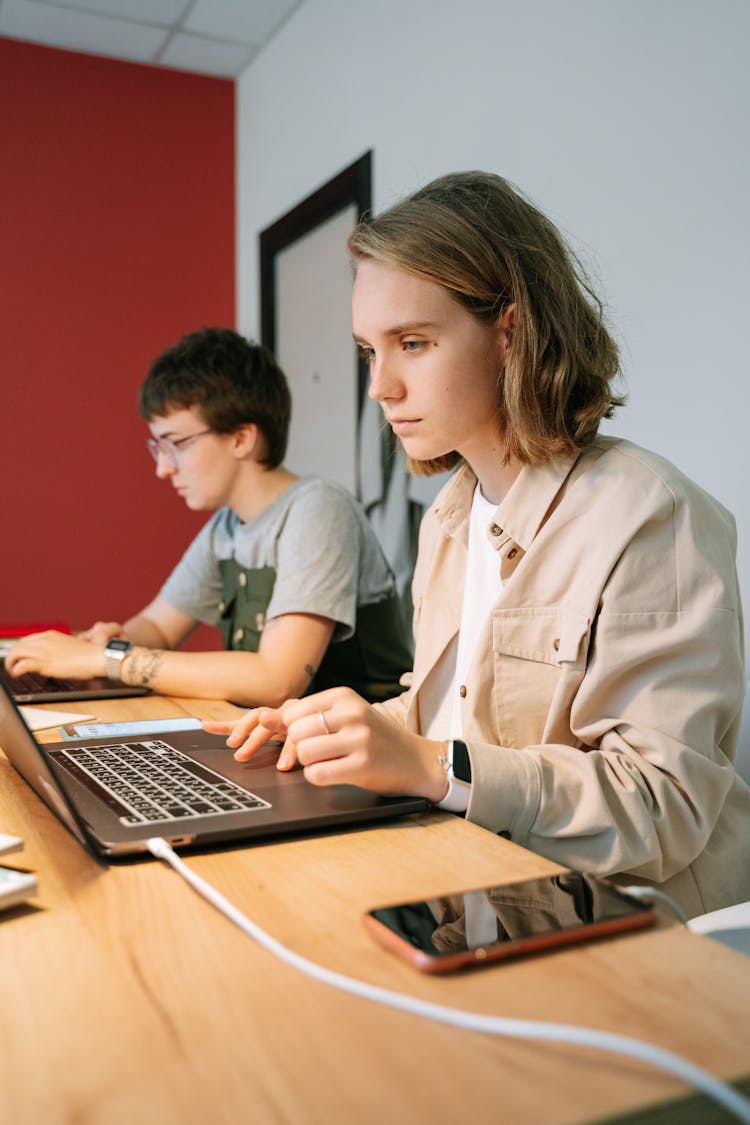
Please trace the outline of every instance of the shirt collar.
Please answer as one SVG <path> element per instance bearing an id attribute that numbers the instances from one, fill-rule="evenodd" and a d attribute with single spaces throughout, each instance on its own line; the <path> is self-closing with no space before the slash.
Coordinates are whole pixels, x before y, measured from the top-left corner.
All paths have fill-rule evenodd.
<path id="1" fill-rule="evenodd" d="M 496 520 L 506 534 L 524 550 L 528 550 L 544 521 L 546 515 L 569 475 L 579 455 L 573 454 L 539 465 L 525 465 L 508 493 L 496 510 Z M 460 525 L 467 524 L 477 478 L 467 464 L 463 463 L 434 507 L 435 514 L 447 533 L 463 539 L 468 531 Z"/>

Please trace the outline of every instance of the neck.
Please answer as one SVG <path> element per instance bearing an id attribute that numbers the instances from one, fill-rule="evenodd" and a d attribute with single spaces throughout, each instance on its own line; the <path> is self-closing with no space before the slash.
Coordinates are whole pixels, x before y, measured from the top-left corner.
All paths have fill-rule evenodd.
<path id="1" fill-rule="evenodd" d="M 272 469 L 266 469 L 254 462 L 247 463 L 247 472 L 237 484 L 236 495 L 228 505 L 242 521 L 246 522 L 256 517 L 284 491 L 299 478 L 283 466 Z"/>
<path id="2" fill-rule="evenodd" d="M 499 505 L 507 494 L 523 468 L 522 463 L 513 457 L 505 463 L 505 446 L 501 439 L 473 455 L 464 456 L 478 480 L 484 498 L 495 505 Z"/>

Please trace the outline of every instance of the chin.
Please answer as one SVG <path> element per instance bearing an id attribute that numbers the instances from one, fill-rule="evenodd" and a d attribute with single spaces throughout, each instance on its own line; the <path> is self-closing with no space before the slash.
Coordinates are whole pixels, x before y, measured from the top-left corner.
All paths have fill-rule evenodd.
<path id="1" fill-rule="evenodd" d="M 196 511 L 202 511 L 207 509 L 207 505 L 203 503 L 197 498 L 188 495 L 182 497 L 186 507 L 191 510 Z"/>
<path id="2" fill-rule="evenodd" d="M 452 447 L 447 448 L 442 444 L 439 445 L 426 442 L 417 438 L 407 439 L 400 438 L 401 445 L 406 455 L 416 461 L 427 461 L 442 457 L 452 451 Z"/>

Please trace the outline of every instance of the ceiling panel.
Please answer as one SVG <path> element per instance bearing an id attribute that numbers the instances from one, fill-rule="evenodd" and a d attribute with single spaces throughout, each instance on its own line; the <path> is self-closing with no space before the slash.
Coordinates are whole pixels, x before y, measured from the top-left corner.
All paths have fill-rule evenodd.
<path id="1" fill-rule="evenodd" d="M 160 24 L 170 26 L 185 15 L 191 6 L 190 0 L 51 0 L 54 4 L 84 11 L 91 11 L 143 23 Z"/>
<path id="2" fill-rule="evenodd" d="M 257 51 L 255 47 L 242 43 L 227 42 L 177 32 L 169 41 L 160 56 L 160 62 L 164 65 L 180 69 L 218 76 L 238 76 Z"/>
<path id="3" fill-rule="evenodd" d="M 0 9 L 0 34 L 47 45 L 144 62 L 151 60 L 164 44 L 167 33 L 164 29 L 64 7 L 50 5 L 32 0 L 4 0 Z"/>
<path id="4" fill-rule="evenodd" d="M 231 78 L 236 77 L 305 0 L 0 0 L 0 35 L 46 45 Z"/>
<path id="5" fill-rule="evenodd" d="M 186 29 L 208 35 L 212 34 L 222 38 L 232 39 L 251 44 L 264 44 L 285 21 L 293 10 L 299 6 L 296 0 L 196 0 L 185 20 L 184 25 Z"/>

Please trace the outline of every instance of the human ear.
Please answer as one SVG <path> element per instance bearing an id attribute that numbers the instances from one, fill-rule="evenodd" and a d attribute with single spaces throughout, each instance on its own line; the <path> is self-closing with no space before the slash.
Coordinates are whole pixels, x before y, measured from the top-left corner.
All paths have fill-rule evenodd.
<path id="1" fill-rule="evenodd" d="M 516 305 L 512 303 L 506 307 L 498 318 L 497 325 L 504 337 L 504 341 L 506 349 L 511 348 L 514 331 L 516 316 Z"/>
<path id="2" fill-rule="evenodd" d="M 257 425 L 253 423 L 247 423 L 238 427 L 232 434 L 232 451 L 237 458 L 242 459 L 250 457 L 258 444 L 259 432 Z"/>

